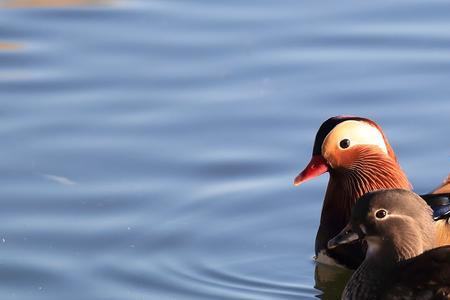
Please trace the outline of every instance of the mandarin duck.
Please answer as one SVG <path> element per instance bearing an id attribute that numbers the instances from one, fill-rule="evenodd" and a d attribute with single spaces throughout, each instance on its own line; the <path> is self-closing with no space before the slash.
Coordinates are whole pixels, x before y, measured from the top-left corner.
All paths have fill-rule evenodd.
<path id="1" fill-rule="evenodd" d="M 315 247 L 316 261 L 335 264 L 354 269 L 359 266 L 365 255 L 365 243 L 356 243 L 349 245 L 344 245 L 331 249 L 326 249 L 327 242 L 340 231 L 349 221 L 351 210 L 357 199 L 366 193 L 380 189 L 399 188 L 411 190 L 412 186 L 398 163 L 394 152 L 380 126 L 370 119 L 351 116 L 337 116 L 326 120 L 320 127 L 315 138 L 311 160 L 304 170 L 295 179 L 294 184 L 298 185 L 328 171 L 330 175 L 323 204 L 319 228 L 316 237 Z M 448 220 L 450 208 L 449 195 L 444 193 L 450 188 L 449 177 L 436 192 L 441 193 L 434 195 L 429 194 L 423 196 L 435 210 L 437 245 L 443 245 L 450 244 L 450 226 Z"/>
<path id="2" fill-rule="evenodd" d="M 436 237 L 434 233 L 436 227 L 432 218 L 432 210 L 423 199 L 413 192 L 401 189 L 390 189 L 367 193 L 356 202 L 352 211 L 350 221 L 340 233 L 328 242 L 328 247 L 333 248 L 361 240 L 367 241 L 367 252 L 364 261 L 353 274 L 344 289 L 342 296 L 342 300 L 399 299 L 450 299 L 450 246 L 445 246 L 433 249 Z"/>

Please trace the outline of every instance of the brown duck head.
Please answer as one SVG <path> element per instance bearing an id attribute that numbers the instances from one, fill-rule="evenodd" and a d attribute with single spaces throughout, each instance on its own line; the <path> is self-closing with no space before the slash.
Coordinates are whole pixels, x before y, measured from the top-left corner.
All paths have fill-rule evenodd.
<path id="1" fill-rule="evenodd" d="M 399 189 L 392 189 L 390 190 L 380 190 L 375 192 L 367 193 L 357 201 L 353 209 L 350 221 L 344 229 L 335 237 L 328 242 L 328 248 L 333 248 L 339 245 L 347 244 L 364 239 L 367 243 L 368 247 L 366 260 L 371 260 L 382 261 L 383 265 L 390 261 L 394 263 L 414 257 L 429 249 L 433 248 L 435 240 L 435 228 L 432 216 L 432 210 L 421 197 L 410 191 Z"/>

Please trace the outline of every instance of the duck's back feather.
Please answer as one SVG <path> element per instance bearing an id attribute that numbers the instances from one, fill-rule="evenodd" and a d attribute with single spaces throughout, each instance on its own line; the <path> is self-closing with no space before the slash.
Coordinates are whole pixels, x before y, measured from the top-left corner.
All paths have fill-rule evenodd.
<path id="1" fill-rule="evenodd" d="M 427 251 L 420 255 L 399 263 L 398 267 L 392 277 L 393 279 L 391 283 L 386 289 L 386 294 L 380 298 L 390 300 L 393 299 L 425 299 L 429 300 L 440 299 L 450 299 L 450 246 L 444 246 Z"/>
<path id="2" fill-rule="evenodd" d="M 450 193 L 434 193 L 432 194 L 426 194 L 421 196 L 433 210 L 433 218 L 436 222 L 436 246 L 450 245 Z"/>

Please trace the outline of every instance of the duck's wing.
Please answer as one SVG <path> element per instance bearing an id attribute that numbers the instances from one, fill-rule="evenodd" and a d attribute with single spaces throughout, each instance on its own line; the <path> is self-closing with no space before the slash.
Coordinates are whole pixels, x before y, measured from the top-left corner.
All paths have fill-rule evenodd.
<path id="1" fill-rule="evenodd" d="M 435 221 L 443 219 L 447 219 L 446 220 L 450 218 L 450 193 L 434 193 L 430 194 L 426 194 L 420 195 L 427 203 L 433 210 L 433 217 Z"/>
<path id="2" fill-rule="evenodd" d="M 414 258 L 399 263 L 398 267 L 392 276 L 393 280 L 386 290 L 386 295 L 381 299 L 450 299 L 450 246 L 445 246 L 430 250 Z"/>

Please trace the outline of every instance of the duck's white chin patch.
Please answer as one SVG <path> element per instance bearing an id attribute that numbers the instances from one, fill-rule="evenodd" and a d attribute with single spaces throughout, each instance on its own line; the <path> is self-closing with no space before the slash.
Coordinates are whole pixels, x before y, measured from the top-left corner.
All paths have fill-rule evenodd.
<path id="1" fill-rule="evenodd" d="M 315 261 L 322 264 L 340 267 L 343 268 L 347 268 L 341 264 L 339 264 L 336 260 L 331 257 L 327 255 L 326 250 L 321 250 L 315 257 Z"/>
<path id="2" fill-rule="evenodd" d="M 368 246 L 366 254 L 366 257 L 371 257 L 376 256 L 376 255 L 380 248 L 381 242 L 381 240 L 377 237 L 366 237 L 367 244 Z"/>

